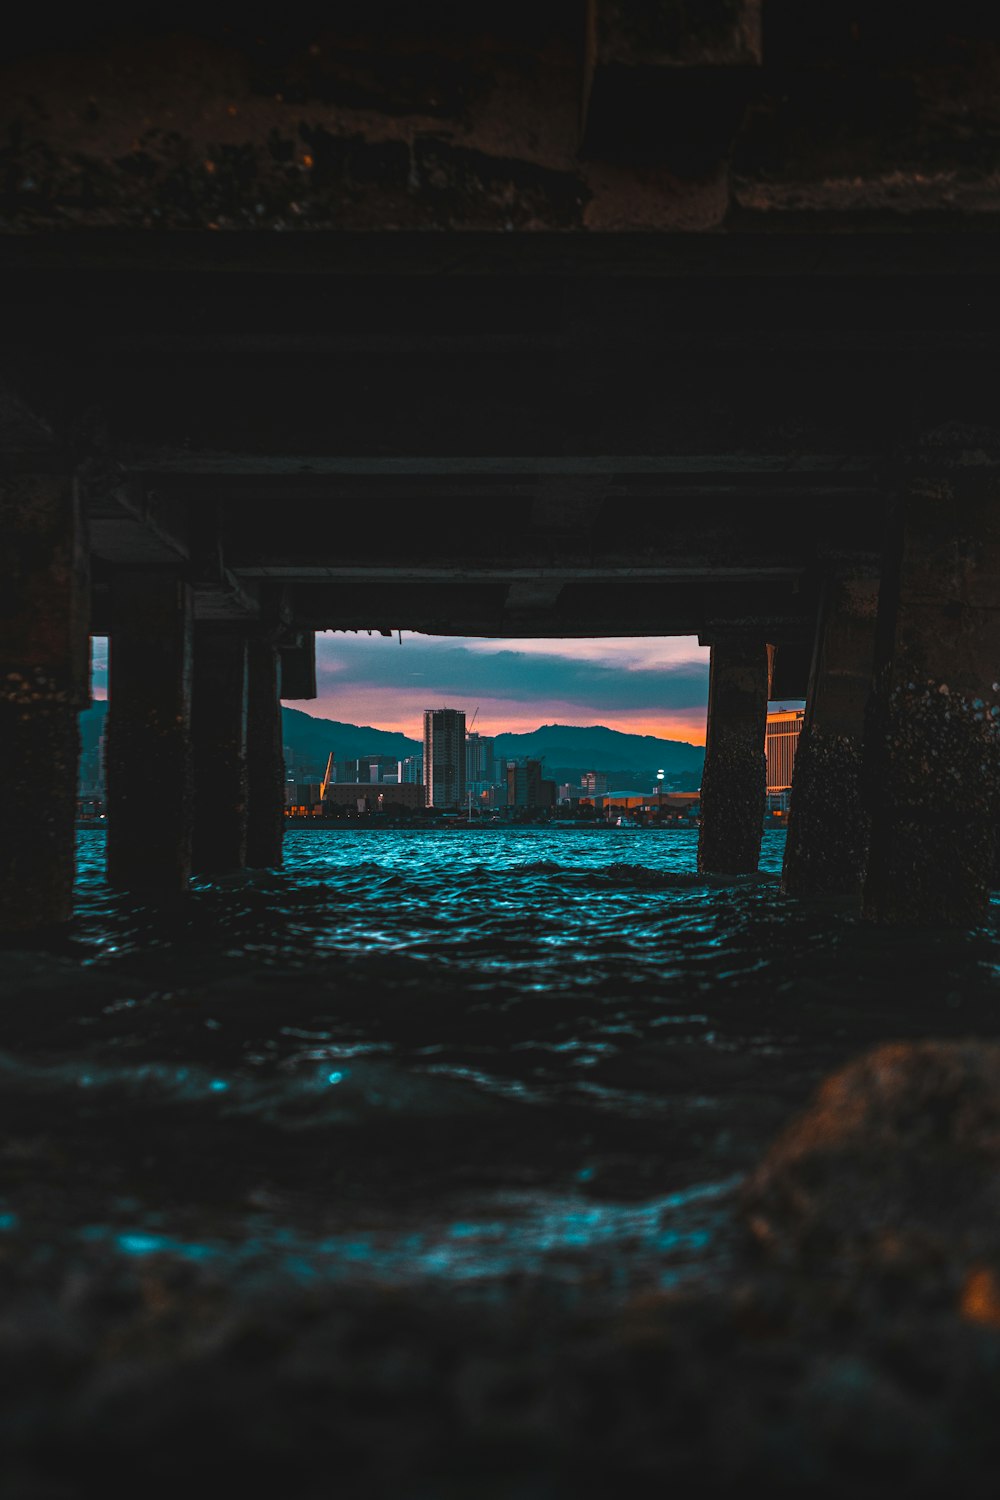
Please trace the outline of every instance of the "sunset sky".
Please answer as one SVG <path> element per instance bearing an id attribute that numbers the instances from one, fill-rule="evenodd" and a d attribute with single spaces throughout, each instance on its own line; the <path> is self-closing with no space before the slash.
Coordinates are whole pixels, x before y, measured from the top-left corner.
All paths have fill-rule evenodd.
<path id="1" fill-rule="evenodd" d="M 478 705 L 477 729 L 487 733 L 530 731 L 545 723 L 603 726 L 704 744 L 709 652 L 693 638 L 620 638 L 589 640 L 521 640 L 426 636 L 403 632 L 402 638 L 324 632 L 317 637 L 318 699 L 291 705 L 320 717 L 399 731 L 421 738 L 423 709 L 445 705 L 465 710 L 470 720 Z M 94 690 L 97 697 L 107 696 L 107 642 L 94 640 Z"/>
<path id="2" fill-rule="evenodd" d="M 402 638 L 330 633 L 317 636 L 318 700 L 296 705 L 320 716 L 396 730 L 421 737 L 423 709 L 445 705 L 465 710 L 469 719 L 479 706 L 476 728 L 486 733 L 532 730 L 545 723 L 598 725 L 704 744 L 709 652 L 693 638 L 622 638 L 591 640 L 529 640 L 423 636 L 403 631 Z"/>

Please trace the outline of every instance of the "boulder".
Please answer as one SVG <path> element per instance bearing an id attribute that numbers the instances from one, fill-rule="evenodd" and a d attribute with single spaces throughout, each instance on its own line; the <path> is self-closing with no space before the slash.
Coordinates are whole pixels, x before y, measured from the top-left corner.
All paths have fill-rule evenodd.
<path id="1" fill-rule="evenodd" d="M 968 1309 L 993 1305 L 983 1277 L 992 1277 L 991 1263 L 1000 1269 L 1000 1045 L 972 1040 L 883 1044 L 824 1081 L 811 1105 L 779 1136 L 743 1189 L 742 1208 L 751 1237 L 771 1260 L 802 1268 L 862 1261 L 866 1267 L 939 1269 L 979 1288 Z"/>

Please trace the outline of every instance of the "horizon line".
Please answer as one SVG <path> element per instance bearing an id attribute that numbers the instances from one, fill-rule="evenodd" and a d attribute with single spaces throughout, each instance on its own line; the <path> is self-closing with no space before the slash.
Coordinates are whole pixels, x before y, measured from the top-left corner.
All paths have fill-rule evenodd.
<path id="1" fill-rule="evenodd" d="M 677 739 L 636 731 L 618 729 L 611 725 L 600 723 L 578 724 L 553 721 L 549 723 L 541 723 L 533 730 L 496 730 L 489 737 L 496 738 L 503 734 L 521 735 L 538 733 L 546 729 L 601 730 L 634 738 L 647 738 L 661 740 L 671 744 L 680 744 L 703 750 L 704 746 L 693 741 Z M 420 735 L 411 735 L 400 729 L 388 729 L 372 724 L 358 724 L 351 721 L 334 720 L 322 715 L 312 713 L 297 704 L 303 700 L 281 701 L 281 708 L 300 713 L 319 723 L 341 724 L 358 730 L 371 730 L 378 733 L 397 734 L 421 744 Z M 436 712 L 440 709 L 428 709 L 423 712 Z"/>

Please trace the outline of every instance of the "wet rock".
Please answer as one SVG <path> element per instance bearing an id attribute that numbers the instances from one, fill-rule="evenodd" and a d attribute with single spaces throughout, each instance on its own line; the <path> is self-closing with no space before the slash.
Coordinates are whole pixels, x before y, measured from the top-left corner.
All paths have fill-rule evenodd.
<path id="1" fill-rule="evenodd" d="M 804 1267 L 841 1261 L 962 1282 L 980 1261 L 1000 1263 L 1000 1046 L 972 1040 L 953 1042 L 926 1041 L 882 1045 L 825 1080 L 812 1105 L 779 1137 L 745 1187 L 742 1206 L 751 1235 L 771 1258 Z M 993 1306 L 992 1294 L 983 1282 L 969 1305 Z"/>

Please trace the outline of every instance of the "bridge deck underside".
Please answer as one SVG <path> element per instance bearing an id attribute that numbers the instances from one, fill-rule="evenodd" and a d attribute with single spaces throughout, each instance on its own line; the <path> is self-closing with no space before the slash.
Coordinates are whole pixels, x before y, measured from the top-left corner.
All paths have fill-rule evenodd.
<path id="1" fill-rule="evenodd" d="M 612 267 L 532 242 L 518 253 L 470 235 L 472 274 L 447 274 L 433 237 L 402 236 L 361 271 L 356 248 L 330 250 L 327 264 L 297 271 L 298 247 L 281 275 L 266 245 L 262 265 L 165 264 L 132 248 L 124 265 L 82 265 L 68 244 L 63 262 L 32 269 L 15 248 L 0 306 L 21 395 L 55 428 L 80 434 L 94 565 L 96 629 L 114 570 L 180 563 L 192 574 L 202 618 L 246 620 L 279 591 L 285 616 L 302 627 L 525 635 L 704 633 L 745 626 L 773 638 L 801 639 L 812 631 L 819 581 L 832 562 L 873 562 L 881 550 L 885 499 L 914 464 L 993 463 L 1000 447 L 992 393 L 993 350 L 1000 327 L 1000 292 L 984 268 L 961 278 L 927 247 L 913 272 L 900 275 L 892 245 L 874 237 L 861 267 L 855 245 L 815 275 L 789 264 L 788 242 L 776 242 L 774 276 L 758 243 L 706 247 L 704 267 L 652 267 L 642 237 L 620 244 Z"/>

